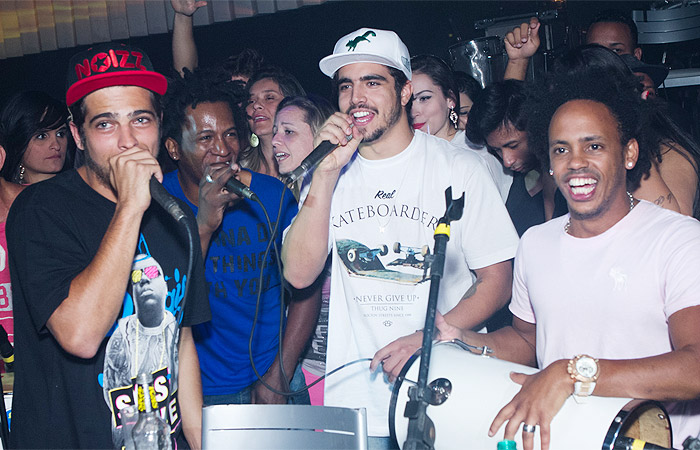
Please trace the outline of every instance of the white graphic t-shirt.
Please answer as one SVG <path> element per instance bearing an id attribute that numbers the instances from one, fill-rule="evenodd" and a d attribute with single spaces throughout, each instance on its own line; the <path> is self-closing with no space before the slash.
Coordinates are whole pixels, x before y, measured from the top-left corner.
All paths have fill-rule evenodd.
<path id="1" fill-rule="evenodd" d="M 332 259 L 327 368 L 331 370 L 356 359 L 372 357 L 378 350 L 395 340 L 423 328 L 430 285 L 429 279 L 435 228 L 446 209 L 445 189 L 452 186 L 452 199 L 466 195 L 463 216 L 452 224 L 437 310 L 444 314 L 455 306 L 473 283 L 474 277 L 470 270 L 482 268 L 514 257 L 518 239 L 498 191 L 481 158 L 474 153 L 465 152 L 446 141 L 423 133 L 416 133 L 410 145 L 400 154 L 384 160 L 366 160 L 357 154 L 343 170 L 333 195 L 329 243 Z M 325 389 L 325 405 L 367 408 L 369 435 L 388 436 L 388 412 L 392 386 L 385 379 L 381 371 L 371 374 L 367 364 L 355 364 L 328 378 Z"/>

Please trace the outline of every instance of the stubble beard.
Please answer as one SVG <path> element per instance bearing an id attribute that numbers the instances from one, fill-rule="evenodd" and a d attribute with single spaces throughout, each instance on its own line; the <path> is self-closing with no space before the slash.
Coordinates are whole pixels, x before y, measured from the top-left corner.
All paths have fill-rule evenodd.
<path id="1" fill-rule="evenodd" d="M 400 99 L 397 95 L 396 102 L 392 109 L 386 124 L 385 126 L 378 128 L 368 135 L 363 134 L 362 144 L 370 144 L 375 142 L 380 139 L 383 135 L 399 122 L 403 106 L 402 107 Z M 353 105 L 350 109 L 355 106 Z"/>
<path id="2" fill-rule="evenodd" d="M 109 168 L 102 167 L 91 157 L 90 152 L 88 148 L 85 144 L 85 140 L 83 140 L 83 146 L 85 154 L 85 164 L 88 170 L 94 174 L 99 182 L 109 189 L 113 189 L 111 184 Z"/>

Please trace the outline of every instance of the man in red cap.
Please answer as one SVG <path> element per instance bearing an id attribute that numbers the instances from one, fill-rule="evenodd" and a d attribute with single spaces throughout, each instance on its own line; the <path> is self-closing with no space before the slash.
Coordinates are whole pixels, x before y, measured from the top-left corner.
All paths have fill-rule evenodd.
<path id="1" fill-rule="evenodd" d="M 119 319 L 134 313 L 134 303 L 128 290 L 129 280 L 163 277 L 168 284 L 164 304 L 182 326 L 178 350 L 169 347 L 159 333 L 135 335 L 137 345 L 146 346 L 151 353 L 168 356 L 143 358 L 154 363 L 139 362 L 139 350 L 120 360 L 129 362 L 111 370 L 124 370 L 125 380 L 133 380 L 139 372 L 152 372 L 158 384 L 158 410 L 172 428 L 172 437 L 184 444 L 183 432 L 193 448 L 201 444 L 201 387 L 198 364 L 190 326 L 210 319 L 203 279 L 201 254 L 196 241 L 192 276 L 187 279 L 187 241 L 163 209 L 152 205 L 149 183 L 153 176 L 160 180 L 163 175 L 156 159 L 159 147 L 161 114 L 159 98 L 167 89 L 166 79 L 154 71 L 147 55 L 135 48 L 110 43 L 98 45 L 74 56 L 69 63 L 67 101 L 72 117 L 70 128 L 79 149 L 85 153 L 85 166 L 33 186 L 17 199 L 7 224 L 12 281 L 15 292 L 17 355 L 16 377 L 11 443 L 13 448 L 120 448 L 124 441 L 120 410 L 135 403 L 130 385 L 104 390 L 105 350 L 127 352 L 125 346 L 107 346 Z M 152 258 L 154 267 L 132 267 L 136 254 Z M 183 298 L 186 284 L 190 284 L 188 298 Z"/>

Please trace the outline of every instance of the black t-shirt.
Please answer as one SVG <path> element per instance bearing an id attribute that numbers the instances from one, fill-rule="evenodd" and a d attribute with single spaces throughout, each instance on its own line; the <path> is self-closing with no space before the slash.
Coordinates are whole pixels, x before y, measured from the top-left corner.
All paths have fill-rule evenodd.
<path id="1" fill-rule="evenodd" d="M 545 222 L 544 199 L 542 190 L 532 197 L 528 192 L 525 183 L 525 174 L 515 172 L 513 176 L 513 180 L 506 203 L 506 207 L 512 220 L 517 232 L 520 237 L 531 227 Z M 554 196 L 555 204 L 553 218 L 558 217 L 567 213 L 568 209 L 566 201 L 560 191 L 557 189 Z"/>
<path id="2" fill-rule="evenodd" d="M 16 357 L 11 442 L 12 448 L 113 448 L 112 428 L 115 424 L 102 387 L 105 352 L 109 339 L 118 327 L 116 322 L 103 341 L 95 357 L 88 359 L 79 358 L 64 351 L 47 328 L 47 320 L 68 295 L 71 281 L 92 262 L 115 211 L 115 204 L 103 197 L 87 185 L 76 171 L 70 171 L 46 181 L 30 186 L 19 195 L 13 205 L 7 221 L 7 236 L 14 300 Z M 122 283 L 127 291 L 119 318 L 123 324 L 135 312 L 130 290 L 138 279 L 147 282 L 161 275 L 167 285 L 162 287 L 161 304 L 176 317 L 182 326 L 190 326 L 210 320 L 210 313 L 203 276 L 203 264 L 198 236 L 195 232 L 192 280 L 183 312 L 182 303 L 188 258 L 188 242 L 185 231 L 157 205 L 153 204 L 144 215 L 135 254 L 143 261 L 145 257 L 151 265 L 131 274 L 131 280 L 105 279 L 103 283 Z M 75 319 L 76 323 L 90 318 L 78 315 Z M 178 421 L 176 434 L 182 432 Z M 191 209 L 182 206 L 191 216 Z"/>

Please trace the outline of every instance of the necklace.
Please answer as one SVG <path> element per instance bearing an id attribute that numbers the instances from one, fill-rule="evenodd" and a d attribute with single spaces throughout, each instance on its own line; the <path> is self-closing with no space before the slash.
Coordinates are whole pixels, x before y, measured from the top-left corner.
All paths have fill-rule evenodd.
<path id="1" fill-rule="evenodd" d="M 629 207 L 629 211 L 633 211 L 632 210 L 635 206 L 635 200 L 631 193 L 627 191 L 626 193 L 629 199 L 630 203 Z M 570 217 L 564 228 L 565 233 L 570 234 L 569 231 L 571 223 Z"/>

